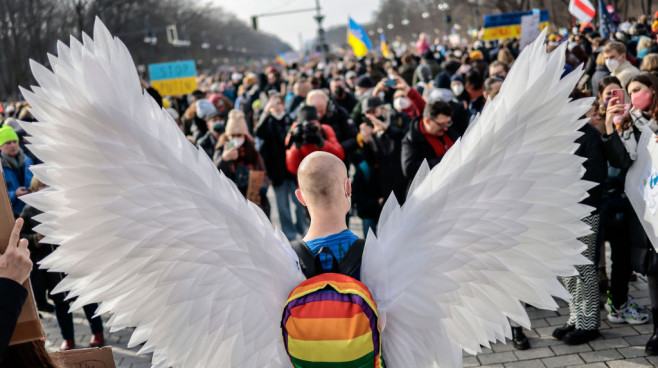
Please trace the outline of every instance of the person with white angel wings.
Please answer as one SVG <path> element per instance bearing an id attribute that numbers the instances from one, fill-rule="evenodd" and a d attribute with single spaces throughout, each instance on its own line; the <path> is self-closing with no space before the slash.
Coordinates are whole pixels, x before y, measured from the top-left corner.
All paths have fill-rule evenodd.
<path id="1" fill-rule="evenodd" d="M 305 279 L 300 261 L 283 234 L 216 169 L 208 157 L 189 143 L 165 111 L 141 91 L 137 71 L 126 47 L 97 19 L 93 39 L 83 33 L 83 43 L 72 38 L 69 46 L 58 43 L 58 56 L 48 55 L 52 71 L 34 62 L 31 69 L 39 86 L 21 90 L 38 122 L 26 125 L 34 153 L 45 162 L 32 170 L 50 188 L 25 197 L 25 201 L 43 211 L 37 231 L 45 235 L 45 242 L 61 245 L 40 266 L 69 274 L 54 291 L 68 291 L 76 300 L 72 308 L 99 301 L 98 313 L 114 313 L 108 324 L 114 329 L 136 327 L 128 346 L 144 344 L 140 352 L 152 352 L 154 367 L 291 367 L 282 335 L 282 312 L 292 291 Z M 573 155 L 583 122 L 577 119 L 592 105 L 590 100 L 569 101 L 568 96 L 583 72 L 579 69 L 560 80 L 565 54 L 563 47 L 547 56 L 542 35 L 518 58 L 495 100 L 488 102 L 481 115 L 432 171 L 425 163 L 418 171 L 402 208 L 394 197 L 387 199 L 379 222 L 379 235 L 367 234 L 360 265 L 361 288 L 379 318 L 371 331 L 382 332 L 378 341 L 387 367 L 456 367 L 462 365 L 462 350 L 473 354 L 510 335 L 508 317 L 529 329 L 530 321 L 519 300 L 540 308 L 557 309 L 555 297 L 570 298 L 556 276 L 575 276 L 574 265 L 588 263 L 581 253 L 585 246 L 576 239 L 589 233 L 589 227 L 579 220 L 589 215 L 590 208 L 579 203 L 593 184 L 581 180 L 583 159 Z M 348 204 L 349 185 L 333 176 L 343 203 Z"/>

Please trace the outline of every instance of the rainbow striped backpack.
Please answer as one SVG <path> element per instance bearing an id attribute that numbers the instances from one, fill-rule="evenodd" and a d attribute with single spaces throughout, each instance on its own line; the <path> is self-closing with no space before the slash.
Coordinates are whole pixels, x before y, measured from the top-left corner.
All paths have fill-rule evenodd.
<path id="1" fill-rule="evenodd" d="M 358 239 L 338 265 L 335 261 L 333 266 L 346 265 L 348 267 L 334 267 L 333 271 L 341 272 L 323 273 L 318 261 L 318 256 L 313 256 L 305 245 L 293 244 L 293 248 L 298 253 L 302 269 L 308 278 L 291 292 L 285 306 L 281 324 L 285 347 L 294 368 L 384 368 L 381 350 L 381 335 L 379 330 L 377 308 L 370 292 L 364 284 L 349 276 L 359 266 L 364 242 Z M 315 275 L 317 269 L 320 274 Z"/>

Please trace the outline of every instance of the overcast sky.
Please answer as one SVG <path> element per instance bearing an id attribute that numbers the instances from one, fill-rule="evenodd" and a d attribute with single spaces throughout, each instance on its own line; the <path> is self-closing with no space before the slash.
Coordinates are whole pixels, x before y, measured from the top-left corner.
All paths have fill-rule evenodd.
<path id="1" fill-rule="evenodd" d="M 258 25 L 260 30 L 269 33 L 274 34 L 286 42 L 295 49 L 299 49 L 299 33 L 305 41 L 311 39 L 317 34 L 317 24 L 313 18 L 315 12 L 305 12 L 286 15 L 259 18 Z M 372 19 L 374 11 L 378 8 L 380 0 L 320 0 L 322 12 L 325 16 L 323 26 L 327 29 L 335 25 L 343 25 L 347 23 L 347 17 L 350 16 L 359 23 L 366 23 Z M 315 7 L 315 0 L 212 0 L 217 4 L 234 14 L 240 19 L 246 22 L 251 26 L 251 15 Z"/>

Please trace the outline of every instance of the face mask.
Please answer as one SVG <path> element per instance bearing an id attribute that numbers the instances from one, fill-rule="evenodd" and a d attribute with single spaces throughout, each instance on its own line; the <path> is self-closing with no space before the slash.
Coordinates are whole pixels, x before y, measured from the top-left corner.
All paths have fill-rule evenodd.
<path id="1" fill-rule="evenodd" d="M 272 116 L 277 120 L 281 120 L 285 115 L 286 114 L 284 110 L 282 113 L 278 114 L 271 113 Z"/>
<path id="2" fill-rule="evenodd" d="M 457 84 L 451 87 L 452 90 L 456 97 L 457 96 L 461 96 L 464 90 L 464 86 L 461 84 Z"/>
<path id="3" fill-rule="evenodd" d="M 613 72 L 618 69 L 619 65 L 619 62 L 615 59 L 608 59 L 605 61 L 606 67 L 607 67 L 609 71 Z"/>
<path id="4" fill-rule="evenodd" d="M 212 127 L 213 131 L 217 133 L 221 133 L 224 132 L 225 127 L 225 123 L 222 121 L 218 121 L 214 123 Z"/>
<path id="5" fill-rule="evenodd" d="M 652 100 L 652 93 L 649 91 L 642 91 L 634 93 L 631 99 L 633 106 L 642 111 L 648 109 L 651 104 Z"/>
<path id="6" fill-rule="evenodd" d="M 243 137 L 235 137 L 237 138 L 232 138 L 231 141 L 233 143 L 234 147 L 239 147 L 243 145 L 245 138 Z"/>
<path id="7" fill-rule="evenodd" d="M 401 111 L 406 109 L 410 107 L 410 103 L 409 99 L 403 97 L 399 97 L 394 100 L 394 108 L 399 111 Z"/>

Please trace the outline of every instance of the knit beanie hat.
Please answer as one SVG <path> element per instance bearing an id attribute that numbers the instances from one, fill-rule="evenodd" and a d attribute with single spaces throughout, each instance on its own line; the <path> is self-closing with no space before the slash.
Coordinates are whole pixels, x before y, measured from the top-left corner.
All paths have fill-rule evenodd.
<path id="1" fill-rule="evenodd" d="M 19 141 L 18 136 L 14 130 L 14 129 L 7 125 L 0 127 L 0 146 L 1 146 L 10 141 Z"/>
<path id="2" fill-rule="evenodd" d="M 225 129 L 225 133 L 228 135 L 235 135 L 240 134 L 249 135 L 248 128 L 244 117 L 244 113 L 239 110 L 231 110 L 228 115 L 227 123 Z"/>

